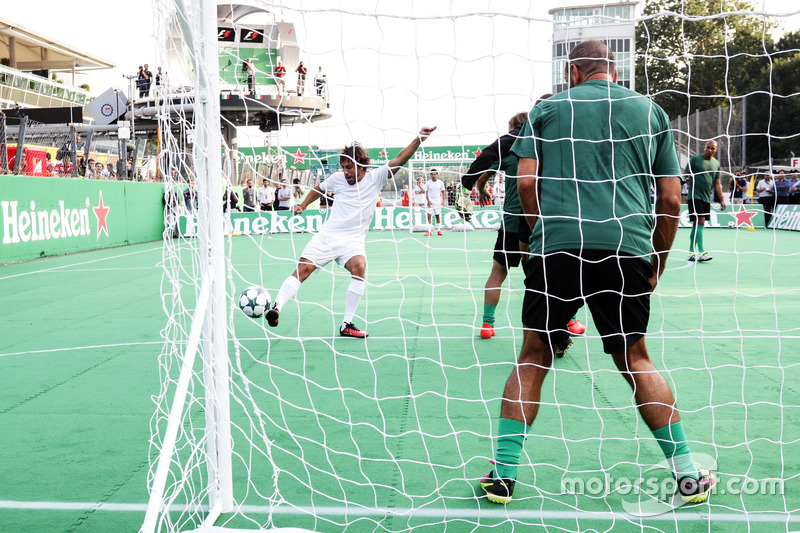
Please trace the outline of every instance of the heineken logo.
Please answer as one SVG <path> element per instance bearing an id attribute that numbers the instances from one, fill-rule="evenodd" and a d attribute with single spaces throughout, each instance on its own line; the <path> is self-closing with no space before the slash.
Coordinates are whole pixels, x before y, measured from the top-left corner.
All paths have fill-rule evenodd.
<path id="1" fill-rule="evenodd" d="M 97 238 L 103 232 L 108 236 L 108 224 L 107 219 L 110 207 L 104 205 L 102 192 L 100 192 L 97 206 L 92 207 L 92 203 L 88 197 L 85 200 L 85 205 L 80 207 L 69 206 L 63 201 L 58 201 L 58 207 L 51 209 L 38 209 L 34 200 L 27 204 L 22 204 L 17 201 L 0 201 L 0 210 L 2 214 L 3 244 L 14 244 L 22 242 L 43 241 L 54 239 L 67 239 L 91 234 L 90 219 L 90 207 L 93 211 L 97 224 Z"/>

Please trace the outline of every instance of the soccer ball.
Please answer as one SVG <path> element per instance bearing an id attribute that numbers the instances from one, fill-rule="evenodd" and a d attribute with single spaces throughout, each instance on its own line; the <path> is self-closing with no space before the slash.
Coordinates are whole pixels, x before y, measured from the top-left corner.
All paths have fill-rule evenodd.
<path id="1" fill-rule="evenodd" d="M 253 318 L 259 318 L 269 309 L 271 302 L 270 295 L 263 287 L 257 286 L 250 286 L 243 291 L 239 298 L 239 306 L 246 315 Z"/>

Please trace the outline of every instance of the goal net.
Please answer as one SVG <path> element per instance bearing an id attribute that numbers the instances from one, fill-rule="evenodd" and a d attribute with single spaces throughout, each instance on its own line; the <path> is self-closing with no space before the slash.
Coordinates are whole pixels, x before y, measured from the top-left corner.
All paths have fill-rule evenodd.
<path id="1" fill-rule="evenodd" d="M 481 2 L 417 3 L 248 2 L 244 5 L 206 0 L 154 0 L 166 85 L 147 105 L 158 110 L 138 119 L 158 121 L 159 171 L 164 180 L 167 224 L 163 252 L 162 300 L 166 321 L 151 431 L 148 511 L 142 532 L 301 529 L 323 531 L 462 531 L 543 528 L 560 531 L 800 529 L 797 454 L 800 450 L 799 290 L 796 281 L 800 233 L 782 230 L 800 215 L 789 194 L 767 223 L 755 186 L 767 172 L 794 180 L 792 156 L 800 151 L 797 123 L 800 44 L 796 7 L 770 9 L 742 0 L 723 7 L 669 0 L 573 7 L 560 0 L 521 6 Z M 524 443 L 513 501 L 502 507 L 488 502 L 478 482 L 492 469 L 503 388 L 521 350 L 524 272 L 512 267 L 500 284 L 492 339 L 480 336 L 497 232 L 500 223 L 503 205 L 454 206 L 446 193 L 443 236 L 414 231 L 414 194 L 405 205 L 402 191 L 436 169 L 441 180 L 456 187 L 477 153 L 508 131 L 509 117 L 530 109 L 542 94 L 564 90 L 564 62 L 572 46 L 587 36 L 604 40 L 616 51 L 620 83 L 655 99 L 669 114 L 682 166 L 711 139 L 721 146 L 722 186 L 727 194 L 738 170 L 752 190 L 724 211 L 714 202 L 704 238 L 712 263 L 688 262 L 691 225 L 685 203 L 668 267 L 652 298 L 647 340 L 651 359 L 673 389 L 694 456 L 717 473 L 718 485 L 707 504 L 687 506 L 674 501 L 675 485 L 658 445 L 640 416 L 629 388 L 604 350 L 592 315 L 583 307 L 576 316 L 587 328 L 564 358 L 555 360 L 542 389 L 539 414 Z M 333 262 L 316 270 L 282 308 L 277 328 L 243 314 L 238 296 L 248 286 L 262 286 L 274 300 L 310 240 L 332 213 L 327 203 L 314 202 L 300 216 L 286 210 L 339 169 L 339 150 L 361 142 L 378 168 L 414 140 L 423 126 L 438 126 L 405 168 L 385 185 L 367 235 L 365 289 L 351 322 L 370 333 L 367 339 L 344 338 L 339 331 L 353 282 L 350 273 Z M 419 155 L 444 148 L 463 154 L 448 161 Z M 493 166 L 489 185 L 516 179 Z"/>

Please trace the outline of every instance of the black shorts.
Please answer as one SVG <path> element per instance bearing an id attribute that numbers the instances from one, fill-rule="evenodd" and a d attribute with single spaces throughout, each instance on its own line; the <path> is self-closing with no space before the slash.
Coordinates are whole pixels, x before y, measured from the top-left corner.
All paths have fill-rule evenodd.
<path id="1" fill-rule="evenodd" d="M 689 219 L 694 222 L 698 217 L 701 217 L 709 221 L 711 208 L 710 203 L 702 200 L 696 199 L 688 199 L 688 205 Z"/>
<path id="2" fill-rule="evenodd" d="M 652 268 L 649 262 L 639 257 L 598 250 L 569 250 L 549 254 L 531 256 L 524 267 L 526 288 L 522 311 L 522 321 L 525 327 L 538 332 L 545 344 L 564 346 L 569 335 L 566 325 L 584 303 L 588 306 L 597 329 L 601 336 L 605 353 L 611 354 L 624 352 L 644 336 L 649 321 Z"/>
<path id="3" fill-rule="evenodd" d="M 494 249 L 493 260 L 502 265 L 507 269 L 519 266 L 522 257 L 522 253 L 519 248 L 519 238 L 517 232 L 509 232 L 499 229 Z"/>

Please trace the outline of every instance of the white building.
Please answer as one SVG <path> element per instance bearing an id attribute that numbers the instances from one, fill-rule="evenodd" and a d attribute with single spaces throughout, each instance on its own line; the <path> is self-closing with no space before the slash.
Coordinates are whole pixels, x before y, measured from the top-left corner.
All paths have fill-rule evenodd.
<path id="1" fill-rule="evenodd" d="M 554 94 L 562 91 L 568 88 L 565 76 L 565 67 L 570 51 L 580 42 L 587 39 L 596 39 L 605 42 L 614 53 L 618 72 L 618 84 L 634 90 L 635 28 L 635 20 L 638 1 L 621 1 L 550 9 L 549 14 L 553 15 L 554 24 L 552 60 L 553 78 L 552 89 Z"/>

